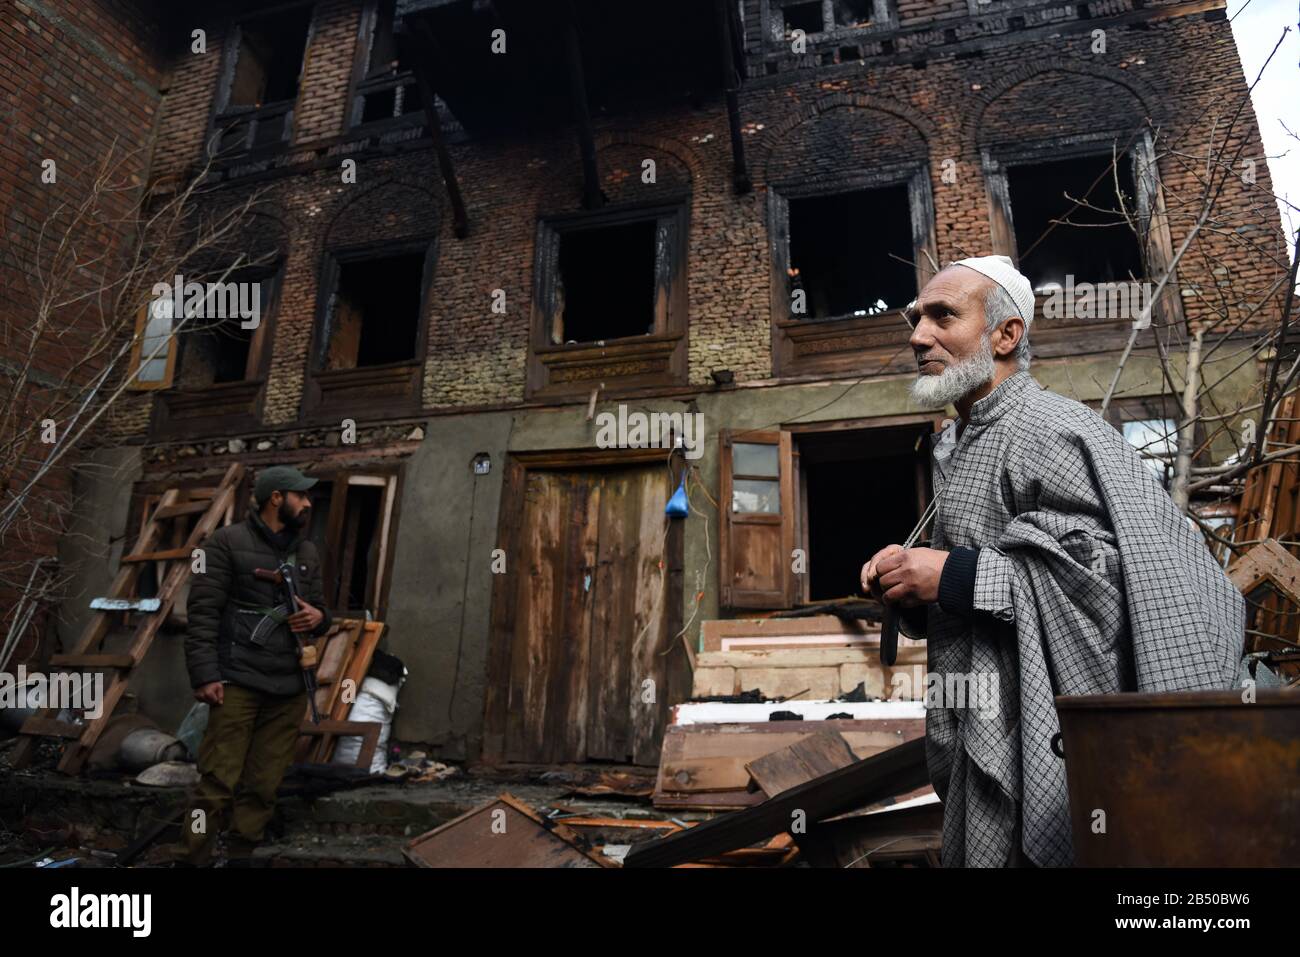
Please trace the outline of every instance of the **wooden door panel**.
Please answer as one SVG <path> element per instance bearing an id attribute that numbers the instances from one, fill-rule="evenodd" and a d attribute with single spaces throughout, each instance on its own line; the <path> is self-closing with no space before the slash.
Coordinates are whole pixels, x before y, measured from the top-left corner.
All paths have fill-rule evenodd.
<path id="1" fill-rule="evenodd" d="M 630 699 L 631 755 L 634 764 L 657 764 L 661 736 L 668 703 L 664 697 L 668 692 L 665 648 L 669 616 L 666 611 L 669 570 L 665 547 L 670 521 L 665 514 L 669 490 L 665 476 L 659 468 L 641 471 L 637 497 L 640 502 L 636 565 L 637 569 L 636 596 L 632 626 L 632 647 L 628 658 Z M 646 681 L 654 682 L 647 689 Z"/>
<path id="2" fill-rule="evenodd" d="M 592 707 L 588 728 L 588 758 L 598 760 L 625 761 L 630 751 L 628 664 L 631 642 L 630 628 L 635 602 L 637 547 L 634 538 L 638 528 L 639 511 L 634 474 L 620 469 L 604 476 L 600 518 L 598 564 L 588 688 Z"/>
<path id="3" fill-rule="evenodd" d="M 559 560 L 563 575 L 559 593 L 561 601 L 558 627 L 553 635 L 547 637 L 549 659 L 543 757 L 546 762 L 582 762 L 586 756 L 586 731 L 588 720 L 587 677 L 594 603 L 594 573 L 597 557 L 601 485 L 581 473 L 568 476 L 563 555 Z"/>
<path id="4" fill-rule="evenodd" d="M 516 482 L 522 494 L 509 570 L 494 620 L 494 644 L 489 679 L 505 686 L 489 690 L 485 737 L 493 758 L 525 763 L 557 763 L 599 760 L 655 764 L 671 697 L 690 685 L 682 675 L 684 652 L 665 649 L 680 624 L 681 557 L 667 561 L 667 541 L 680 550 L 680 538 L 663 514 L 671 486 L 661 465 L 629 468 L 576 470 L 520 470 Z M 654 701 L 641 700 L 645 680 L 654 681 Z"/>
<path id="5" fill-rule="evenodd" d="M 542 760 L 542 740 L 546 710 L 546 669 L 548 641 L 555 624 L 559 572 L 556 565 L 567 486 L 566 477 L 560 473 L 536 472 L 529 474 L 525 485 L 526 500 L 519 544 L 516 600 L 518 608 L 511 650 L 510 687 L 505 750 L 507 760 L 524 762 Z"/>

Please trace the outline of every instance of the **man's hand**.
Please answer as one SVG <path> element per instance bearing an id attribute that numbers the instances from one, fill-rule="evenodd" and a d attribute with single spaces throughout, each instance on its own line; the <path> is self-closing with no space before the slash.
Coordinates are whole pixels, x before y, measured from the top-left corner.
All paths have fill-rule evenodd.
<path id="1" fill-rule="evenodd" d="M 863 592 L 868 593 L 879 600 L 883 598 L 879 583 L 879 564 L 881 560 L 890 555 L 904 550 L 897 544 L 891 544 L 877 552 L 867 564 L 863 566 L 861 573 L 861 583 Z"/>
<path id="2" fill-rule="evenodd" d="M 293 633 L 309 633 L 315 630 L 324 619 L 324 613 L 297 597 L 297 602 L 299 610 L 288 618 L 287 623 Z"/>
<path id="3" fill-rule="evenodd" d="M 193 691 L 194 696 L 198 701 L 219 706 L 224 703 L 224 685 L 219 680 L 200 686 Z"/>
<path id="4" fill-rule="evenodd" d="M 891 551 L 896 546 L 891 546 L 873 559 L 875 595 L 878 591 L 884 602 L 909 608 L 936 602 L 942 572 L 948 556 L 948 552 L 922 547 Z"/>

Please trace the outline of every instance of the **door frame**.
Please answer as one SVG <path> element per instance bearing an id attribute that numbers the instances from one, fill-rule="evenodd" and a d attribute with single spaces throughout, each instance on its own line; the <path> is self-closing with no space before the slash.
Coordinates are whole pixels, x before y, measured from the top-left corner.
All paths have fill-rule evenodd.
<path id="1" fill-rule="evenodd" d="M 533 471 L 574 471 L 658 464 L 662 467 L 668 459 L 667 450 L 656 448 L 607 449 L 575 449 L 507 452 L 502 485 L 497 543 L 509 564 L 518 557 L 528 476 Z M 504 764 L 506 751 L 506 718 L 508 713 L 512 643 L 514 639 L 516 603 L 513 599 L 515 584 L 507 563 L 507 573 L 493 576 L 480 760 L 487 764 Z M 672 634 L 679 631 L 683 625 L 684 539 L 681 521 L 672 521 L 665 539 L 666 576 L 664 614 Z"/>
<path id="2" fill-rule="evenodd" d="M 928 426 L 934 434 L 940 433 L 947 416 L 945 412 L 939 411 L 809 422 L 790 423 L 779 428 L 791 433 L 793 443 L 795 516 L 795 544 L 810 558 L 810 533 L 807 502 L 807 478 L 800 454 L 799 437 L 843 431 L 863 432 L 914 427 L 920 432 Z M 918 493 L 918 515 L 923 513 L 933 495 L 929 465 L 930 457 L 928 453 L 918 459 L 917 489 Z M 811 575 L 806 573 L 796 577 L 794 608 L 821 604 L 810 599 Z"/>

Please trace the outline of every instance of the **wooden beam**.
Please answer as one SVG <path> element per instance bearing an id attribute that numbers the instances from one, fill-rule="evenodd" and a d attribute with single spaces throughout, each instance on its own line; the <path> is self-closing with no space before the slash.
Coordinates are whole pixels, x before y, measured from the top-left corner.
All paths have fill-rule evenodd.
<path id="1" fill-rule="evenodd" d="M 918 738 L 783 792 L 755 807 L 717 818 L 661 840 L 633 848 L 624 860 L 624 867 L 669 867 L 724 853 L 789 830 L 796 812 L 802 812 L 808 822 L 816 822 L 916 788 L 928 783 L 925 755 L 925 738 Z"/>
<path id="2" fill-rule="evenodd" d="M 747 166 L 741 129 L 738 96 L 739 75 L 735 65 L 734 48 L 734 36 L 728 0 L 715 0 L 715 9 L 718 21 L 719 39 L 721 50 L 724 88 L 727 108 L 733 161 L 733 183 L 737 194 L 746 194 L 752 190 L 752 182 Z"/>
<path id="3" fill-rule="evenodd" d="M 452 160 L 441 135 L 441 128 L 436 106 L 436 93 L 425 58 L 439 56 L 439 48 L 428 24 L 421 17 L 410 17 L 407 21 L 412 27 L 418 45 L 423 48 L 420 54 L 414 58 L 413 72 L 419 88 L 426 115 L 426 121 L 433 144 L 439 167 L 453 211 L 453 233 L 458 238 L 465 238 L 469 232 L 467 212 Z"/>
<path id="4" fill-rule="evenodd" d="M 585 209 L 597 209 L 603 205 L 603 195 L 600 188 L 600 180 L 583 68 L 580 39 L 577 28 L 577 16 L 575 6 L 569 2 L 565 35 L 571 99 L 576 122 L 584 180 L 583 205 Z"/>

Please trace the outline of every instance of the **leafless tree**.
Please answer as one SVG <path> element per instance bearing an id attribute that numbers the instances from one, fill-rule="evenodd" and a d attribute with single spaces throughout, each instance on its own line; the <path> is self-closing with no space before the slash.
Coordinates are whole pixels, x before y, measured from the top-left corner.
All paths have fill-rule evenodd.
<path id="1" fill-rule="evenodd" d="M 137 316 L 152 302 L 154 286 L 180 276 L 200 282 L 223 282 L 233 271 L 258 264 L 239 250 L 241 231 L 265 194 L 255 190 L 234 203 L 224 203 L 213 189 L 210 164 L 177 178 L 139 182 L 140 154 L 114 144 L 86 178 L 46 187 L 68 194 L 39 225 L 35 241 L 26 247 L 11 243 L 0 255 L 0 267 L 6 278 L 6 307 L 0 313 L 0 455 L 0 593 L 9 607 L 0 614 L 0 667 L 4 666 L 42 611 L 63 599 L 72 574 L 46 553 L 51 536 L 66 535 L 74 503 L 69 494 L 52 491 L 52 477 L 84 449 L 103 441 L 105 417 L 131 388 L 133 349 L 138 348 Z M 178 313 L 172 324 L 173 336 L 197 329 L 203 320 Z M 160 339 L 149 351 L 141 350 L 140 363 L 164 354 L 170 342 Z"/>

